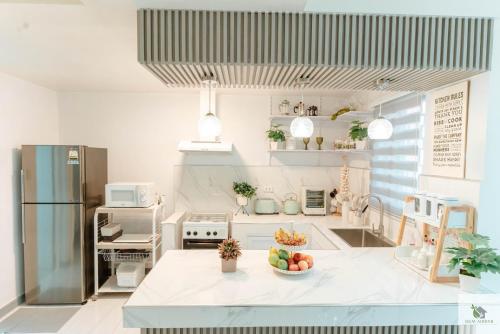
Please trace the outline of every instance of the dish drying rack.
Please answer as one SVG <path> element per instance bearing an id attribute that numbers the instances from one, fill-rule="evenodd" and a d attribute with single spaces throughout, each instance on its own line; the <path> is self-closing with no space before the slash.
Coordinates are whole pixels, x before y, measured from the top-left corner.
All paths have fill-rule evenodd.
<path id="1" fill-rule="evenodd" d="M 416 217 L 404 211 L 401 217 L 397 236 L 395 253 L 394 255 L 396 260 L 431 282 L 442 283 L 459 282 L 457 273 L 449 272 L 446 264 L 442 264 L 441 261 L 445 247 L 445 240 L 449 233 L 457 232 L 455 233 L 465 232 L 472 233 L 475 228 L 474 220 L 475 210 L 473 207 L 466 205 L 443 205 L 443 214 L 439 221 L 435 221 L 420 217 Z M 436 248 L 434 258 L 429 268 L 423 269 L 412 263 L 409 253 L 413 247 L 409 246 L 402 246 L 403 239 L 405 228 L 409 218 L 413 219 L 420 222 L 422 226 L 422 235 L 429 235 L 431 228 L 437 229 Z M 415 196 L 407 196 L 405 199 L 405 205 L 413 205 L 415 200 Z M 466 243 L 468 248 L 471 246 Z"/>
<path id="2" fill-rule="evenodd" d="M 106 262 L 113 262 L 117 263 L 128 262 L 147 262 L 151 261 L 151 252 L 141 252 L 143 251 L 136 252 L 132 252 L 125 250 L 122 251 L 118 250 L 117 251 L 105 249 L 99 251 L 99 255 L 101 255 Z"/>
<path id="3" fill-rule="evenodd" d="M 144 262 L 147 268 L 151 268 L 155 266 L 161 254 L 161 226 L 160 222 L 163 218 L 164 214 L 164 203 L 156 204 L 146 208 L 110 208 L 102 206 L 97 208 L 94 215 L 94 295 L 91 299 L 96 300 L 99 294 L 106 293 L 123 293 L 135 291 L 135 288 L 126 288 L 117 286 L 116 271 L 118 264 L 125 262 Z M 144 224 L 149 216 L 150 220 L 151 228 L 151 239 L 147 242 L 122 242 L 104 241 L 101 232 L 101 228 L 109 223 L 113 223 L 113 218 L 117 216 L 135 217 L 144 219 Z M 110 264 L 111 274 L 102 285 L 99 284 L 100 280 L 99 273 L 99 265 L 103 261 Z"/>

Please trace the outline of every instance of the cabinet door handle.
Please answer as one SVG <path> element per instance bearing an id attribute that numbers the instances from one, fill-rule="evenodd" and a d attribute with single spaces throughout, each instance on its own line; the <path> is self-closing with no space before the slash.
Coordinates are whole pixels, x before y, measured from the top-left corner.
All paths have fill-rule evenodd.
<path id="1" fill-rule="evenodd" d="M 20 176 L 21 178 L 20 182 L 21 186 L 21 217 L 22 237 L 22 242 L 24 245 L 25 241 L 25 207 L 24 200 L 25 196 L 24 191 L 24 172 L 21 168 Z"/>

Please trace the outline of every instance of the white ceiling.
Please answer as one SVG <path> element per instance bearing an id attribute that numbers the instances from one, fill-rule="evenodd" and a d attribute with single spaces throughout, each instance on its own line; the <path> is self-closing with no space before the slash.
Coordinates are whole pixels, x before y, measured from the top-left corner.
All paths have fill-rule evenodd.
<path id="1" fill-rule="evenodd" d="M 36 4 L 0 4 L 0 71 L 17 76 L 56 90 L 85 91 L 156 91 L 165 89 L 163 84 L 140 65 L 137 60 L 136 31 L 136 4 L 131 0 L 83 0 L 84 5 Z"/>
<path id="2" fill-rule="evenodd" d="M 388 12 L 401 10 L 402 5 L 391 7 L 387 4 L 402 2 L 393 0 L 379 0 L 381 5 L 374 8 L 372 0 L 343 1 L 297 0 L 157 0 L 81 0 L 81 2 L 73 0 L 0 0 L 0 71 L 19 77 L 56 90 L 77 91 L 161 91 L 166 89 L 162 83 L 140 65 L 137 60 L 136 41 L 136 9 L 142 7 L 183 8 L 190 9 L 214 9 L 256 11 L 278 11 L 297 12 L 305 10 L 310 11 L 347 12 L 374 11 L 381 8 Z M 488 10 L 492 16 L 497 10 L 496 0 L 476 0 L 474 14 L 480 14 L 478 3 L 490 3 Z M 461 5 L 459 9 L 466 15 L 466 5 Z M 452 1 L 456 6 L 457 0 L 441 0 L 445 3 Z"/>

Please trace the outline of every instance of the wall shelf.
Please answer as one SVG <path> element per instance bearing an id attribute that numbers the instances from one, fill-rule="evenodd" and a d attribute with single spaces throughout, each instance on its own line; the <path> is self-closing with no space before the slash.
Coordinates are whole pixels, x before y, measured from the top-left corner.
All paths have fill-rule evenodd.
<path id="1" fill-rule="evenodd" d="M 323 150 L 311 149 L 307 150 L 301 149 L 291 150 L 281 149 L 279 150 L 268 150 L 268 152 L 273 153 L 324 153 L 351 154 L 371 154 L 372 150 L 335 150 L 327 149 Z"/>
<path id="2" fill-rule="evenodd" d="M 271 115 L 270 118 L 272 120 L 276 120 L 291 121 L 297 117 L 297 115 Z M 331 116 L 308 116 L 312 121 L 327 122 L 332 122 L 331 120 Z"/>
<path id="3" fill-rule="evenodd" d="M 313 122 L 330 123 L 334 123 L 339 121 L 342 122 L 347 122 L 349 123 L 355 120 L 367 121 L 373 119 L 373 114 L 368 111 L 352 111 L 337 117 L 335 121 L 331 120 L 331 115 L 323 116 L 325 115 L 315 116 L 308 116 Z M 291 121 L 298 116 L 295 114 L 291 115 L 270 115 L 270 120 L 281 121 Z"/>

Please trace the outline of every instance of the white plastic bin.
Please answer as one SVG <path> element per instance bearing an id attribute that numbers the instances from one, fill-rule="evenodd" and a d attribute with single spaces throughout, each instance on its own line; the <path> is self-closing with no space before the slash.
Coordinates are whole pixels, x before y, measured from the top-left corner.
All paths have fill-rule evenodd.
<path id="1" fill-rule="evenodd" d="M 117 285 L 121 287 L 137 287 L 144 278 L 145 274 L 145 262 L 125 262 L 124 263 L 120 263 L 116 271 L 117 281 Z"/>

